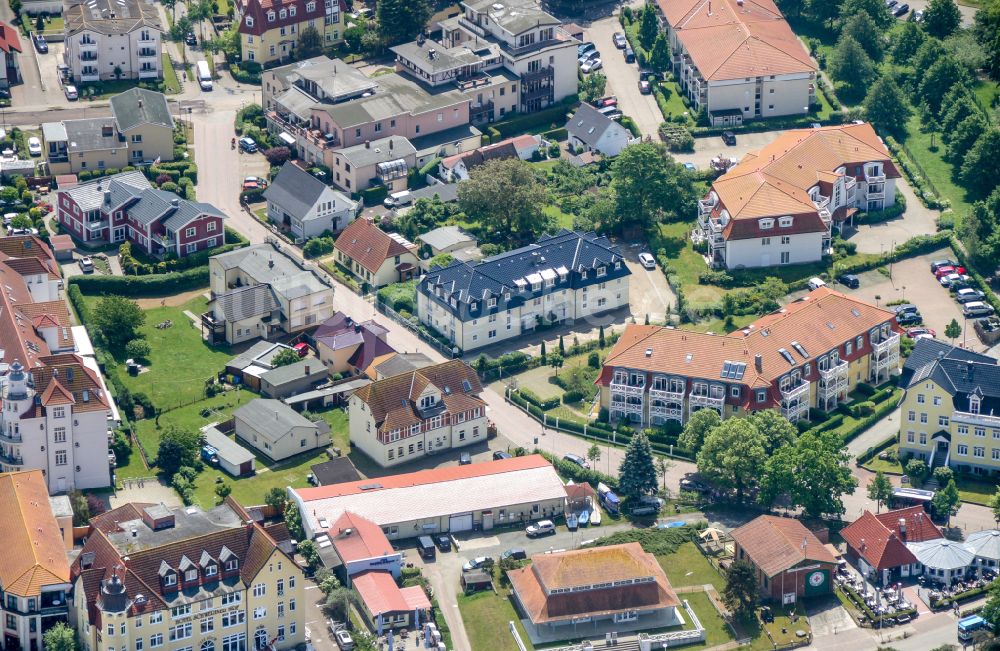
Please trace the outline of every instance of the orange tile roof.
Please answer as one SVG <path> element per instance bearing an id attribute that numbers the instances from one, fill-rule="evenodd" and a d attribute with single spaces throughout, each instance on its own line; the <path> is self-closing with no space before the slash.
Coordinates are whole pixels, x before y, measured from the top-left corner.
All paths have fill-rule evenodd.
<path id="1" fill-rule="evenodd" d="M 407 605 L 409 610 L 430 610 L 431 604 L 422 586 L 418 585 L 404 587 L 399 590 Z"/>
<path id="2" fill-rule="evenodd" d="M 347 226 L 336 241 L 335 248 L 351 258 L 373 274 L 377 273 L 379 269 L 386 260 L 395 256 L 409 253 L 415 255 L 415 250 L 409 249 L 376 226 L 369 218 L 358 218 Z"/>
<path id="3" fill-rule="evenodd" d="M 304 502 L 372 492 L 376 490 L 385 490 L 440 483 L 476 477 L 481 477 L 550 466 L 549 462 L 539 454 L 478 463 L 425 470 L 409 473 L 343 483 L 327 486 L 296 489 L 296 492 Z"/>
<path id="4" fill-rule="evenodd" d="M 352 585 L 365 605 L 367 611 L 376 617 L 381 614 L 404 612 L 409 611 L 410 607 L 391 573 L 380 570 L 369 570 L 350 577 Z"/>
<path id="5" fill-rule="evenodd" d="M 770 0 L 657 0 L 657 4 L 701 75 L 708 80 L 725 80 L 816 71 L 816 67 L 775 4 Z"/>
<path id="6" fill-rule="evenodd" d="M 46 483 L 40 470 L 25 471 L 0 474 L 0 519 L 4 524 L 4 559 L 0 564 L 0 587 L 5 592 L 26 597 L 39 595 L 42 587 L 51 585 L 70 583 L 69 564 L 63 544 L 63 539 L 51 509 Z"/>
<path id="7" fill-rule="evenodd" d="M 624 544 L 534 555 L 531 565 L 507 573 L 519 600 L 531 621 L 536 624 L 574 619 L 589 616 L 603 616 L 627 610 L 649 610 L 677 607 L 680 603 L 663 570 L 653 555 L 643 551 L 640 544 L 634 542 Z M 592 586 L 630 580 L 641 580 L 640 582 L 583 589 Z M 551 591 L 560 588 L 578 590 L 552 595 Z"/>
<path id="8" fill-rule="evenodd" d="M 763 515 L 732 531 L 732 537 L 750 558 L 768 577 L 772 577 L 804 561 L 808 561 L 836 564 L 836 559 L 816 536 L 796 519 Z"/>
<path id="9" fill-rule="evenodd" d="M 726 336 L 656 326 L 628 325 L 605 361 L 603 371 L 596 383 L 609 386 L 615 367 L 718 381 L 726 361 L 747 364 L 742 380 L 733 383 L 755 388 L 770 388 L 793 368 L 798 368 L 839 347 L 840 359 L 851 361 L 870 352 L 870 341 L 866 334 L 873 328 L 888 323 L 898 331 L 893 312 L 822 287 L 747 326 Z M 865 337 L 861 347 L 855 347 L 850 356 L 841 347 L 859 336 Z M 809 374 L 802 373 L 805 380 L 810 381 L 818 379 L 818 368 L 813 363 Z M 794 366 L 779 352 L 782 348 L 793 356 Z M 756 355 L 761 355 L 761 371 L 756 370 Z M 809 357 L 804 357 L 792 343 L 798 343 Z"/>
<path id="10" fill-rule="evenodd" d="M 809 189 L 819 184 L 828 185 L 838 168 L 846 167 L 846 176 L 857 176 L 853 168 L 868 162 L 882 161 L 888 178 L 899 178 L 899 173 L 892 162 L 890 154 L 870 125 L 866 123 L 787 131 L 759 151 L 747 154 L 742 161 L 713 183 L 712 190 L 720 199 L 712 214 L 717 218 L 724 208 L 732 218 L 726 228 L 725 237 L 740 239 L 826 230 L 808 193 Z M 761 232 L 755 223 L 758 217 L 794 216 L 792 228 L 775 227 Z M 752 224 L 739 224 L 744 220 L 753 220 Z"/>
<path id="11" fill-rule="evenodd" d="M 346 511 L 328 530 L 328 534 L 339 557 L 345 563 L 396 554 L 381 528 L 370 520 Z"/>
<path id="12" fill-rule="evenodd" d="M 889 529 L 906 542 L 923 542 L 929 540 L 935 540 L 945 536 L 933 522 L 921 505 L 889 511 L 874 516 L 881 524 Z M 905 524 L 901 526 L 900 520 L 904 520 Z M 902 530 L 904 526 L 906 530 L 904 534 Z"/>

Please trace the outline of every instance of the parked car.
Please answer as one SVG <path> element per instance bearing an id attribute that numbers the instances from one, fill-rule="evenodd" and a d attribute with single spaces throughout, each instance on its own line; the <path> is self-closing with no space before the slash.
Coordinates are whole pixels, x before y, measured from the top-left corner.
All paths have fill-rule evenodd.
<path id="1" fill-rule="evenodd" d="M 555 534 L 556 530 L 554 523 L 549 520 L 541 520 L 536 523 L 529 525 L 525 530 L 526 535 L 530 538 L 540 537 L 541 536 Z"/>
<path id="2" fill-rule="evenodd" d="M 600 58 L 600 52 L 597 50 L 590 50 L 583 54 L 578 57 L 578 61 L 581 65 L 585 63 L 594 59 Z"/>
<path id="3" fill-rule="evenodd" d="M 624 115 L 620 110 L 616 110 L 604 115 L 608 118 L 617 121 L 621 119 Z"/>
<path id="4" fill-rule="evenodd" d="M 619 107 L 615 104 L 609 104 L 598 109 L 598 112 L 606 116 L 610 114 L 615 112 L 619 112 Z"/>
<path id="5" fill-rule="evenodd" d="M 966 274 L 966 269 L 961 266 L 955 266 L 949 265 L 938 268 L 934 273 L 935 277 L 939 279 L 944 276 L 955 273 L 960 274 Z"/>
<path id="6" fill-rule="evenodd" d="M 341 651 L 352 651 L 355 647 L 355 643 L 347 630 L 341 629 L 334 633 L 336 643 Z"/>
<path id="7" fill-rule="evenodd" d="M 891 306 L 889 309 L 899 315 L 906 313 L 918 313 L 919 311 L 916 305 L 912 304 L 898 304 L 900 305 Z"/>
<path id="8" fill-rule="evenodd" d="M 563 459 L 570 462 L 575 464 L 585 469 L 589 469 L 590 465 L 588 461 L 582 457 L 578 455 L 572 453 L 564 455 Z"/>
<path id="9" fill-rule="evenodd" d="M 260 177 L 252 176 L 246 176 L 243 182 L 243 190 L 266 189 L 268 184 L 266 180 Z"/>
<path id="10" fill-rule="evenodd" d="M 445 551 L 446 552 L 451 550 L 452 544 L 450 536 L 446 535 L 441 535 L 436 538 L 437 544 L 441 551 Z"/>
<path id="11" fill-rule="evenodd" d="M 436 556 L 436 549 L 431 536 L 419 536 L 417 540 L 417 547 L 420 557 L 426 559 L 434 559 Z"/>
<path id="12" fill-rule="evenodd" d="M 817 277 L 812 277 L 808 282 L 808 287 L 811 292 L 822 287 L 826 287 L 826 283 L 822 279 Z"/>
<path id="13" fill-rule="evenodd" d="M 40 34 L 35 34 L 32 39 L 35 47 L 38 53 L 43 54 L 48 53 L 49 49 L 47 42 L 44 36 Z"/>
<path id="14" fill-rule="evenodd" d="M 511 548 L 504 551 L 500 556 L 501 560 L 505 560 L 509 558 L 516 560 L 522 560 L 526 558 L 526 553 L 524 549 L 520 548 Z"/>
<path id="15" fill-rule="evenodd" d="M 610 106 L 617 106 L 618 100 L 616 96 L 606 96 L 594 101 L 593 104 L 598 109 Z"/>
<path id="16" fill-rule="evenodd" d="M 724 131 L 721 137 L 724 143 L 729 146 L 736 146 L 736 137 L 734 132 L 730 131 Z"/>
<path id="17" fill-rule="evenodd" d="M 631 509 L 631 514 L 635 516 L 653 515 L 659 513 L 664 503 L 663 500 L 654 496 L 643 496 L 638 501 Z"/>
<path id="18" fill-rule="evenodd" d="M 958 266 L 958 263 L 949 259 L 941 259 L 930 262 L 930 269 L 932 273 L 936 273 L 938 269 L 942 267 L 949 266 L 953 267 Z"/>
<path id="19" fill-rule="evenodd" d="M 586 42 L 578 45 L 578 57 L 581 57 L 591 51 L 596 51 L 596 45 L 592 42 Z"/>
<path id="20" fill-rule="evenodd" d="M 683 478 L 680 483 L 680 487 L 682 491 L 689 491 L 693 492 L 706 493 L 711 491 L 711 489 L 707 484 L 696 478 Z"/>
<path id="21" fill-rule="evenodd" d="M 922 317 L 919 312 L 906 312 L 897 315 L 897 323 L 901 326 L 916 325 L 922 323 Z"/>
<path id="22" fill-rule="evenodd" d="M 635 51 L 630 47 L 626 47 L 624 51 L 624 55 L 626 63 L 634 63 L 636 60 Z"/>
<path id="23" fill-rule="evenodd" d="M 487 564 L 491 560 L 490 557 L 484 557 L 478 557 L 468 560 L 463 566 L 463 572 L 468 572 L 479 568 Z"/>
<path id="24" fill-rule="evenodd" d="M 897 6 L 893 12 L 893 15 L 898 18 L 903 16 L 908 13 L 910 8 L 909 5 L 905 3 Z"/>
<path id="25" fill-rule="evenodd" d="M 909 328 L 905 333 L 908 338 L 915 339 L 921 336 L 929 335 L 931 338 L 936 337 L 936 333 L 933 329 L 924 327 Z"/>
<path id="26" fill-rule="evenodd" d="M 79 264 L 80 268 L 83 273 L 92 273 L 94 270 L 94 265 L 92 260 L 89 256 L 85 256 L 80 259 Z"/>
<path id="27" fill-rule="evenodd" d="M 28 149 L 30 156 L 41 156 L 42 152 L 42 145 L 40 139 L 37 137 L 30 137 L 28 140 Z"/>
<path id="28" fill-rule="evenodd" d="M 613 42 L 616 48 L 620 49 L 624 49 L 627 45 L 627 40 L 624 34 L 620 32 L 613 33 Z"/>
<path id="29" fill-rule="evenodd" d="M 240 138 L 238 142 L 240 150 L 249 153 L 254 153 L 258 151 L 257 143 L 250 137 L 245 136 Z"/>
<path id="30" fill-rule="evenodd" d="M 493 460 L 500 460 L 512 458 L 512 455 L 507 452 L 498 450 L 493 452 Z"/>
<path id="31" fill-rule="evenodd" d="M 885 4 L 887 8 L 891 8 L 895 7 L 898 3 L 898 0 L 885 0 Z"/>
<path id="32" fill-rule="evenodd" d="M 190 46 L 197 46 L 197 40 L 196 36 L 193 32 L 188 31 L 184 38 L 185 43 Z"/>
<path id="33" fill-rule="evenodd" d="M 471 456 L 468 452 L 462 452 L 460 456 L 459 463 L 461 465 L 468 465 L 472 463 Z"/>
<path id="34" fill-rule="evenodd" d="M 975 301 L 980 301 L 985 297 L 985 293 L 977 289 L 971 288 L 962 288 L 957 291 L 954 298 L 960 303 L 967 303 Z"/>
<path id="35" fill-rule="evenodd" d="M 650 82 L 644 79 L 640 79 L 638 83 L 639 90 L 641 94 L 651 94 L 651 86 Z"/>
<path id="36" fill-rule="evenodd" d="M 67 85 L 64 89 L 65 96 L 68 100 L 73 101 L 78 100 L 79 97 L 77 89 L 74 85 Z"/>
<path id="37" fill-rule="evenodd" d="M 856 289 L 860 287 L 860 280 L 856 275 L 852 274 L 844 274 L 838 277 L 838 282 L 839 282 L 847 287 L 852 289 Z"/>
<path id="38" fill-rule="evenodd" d="M 603 61 L 599 58 L 594 58 L 582 64 L 580 68 L 581 72 L 585 73 L 589 73 L 603 68 Z"/>
<path id="39" fill-rule="evenodd" d="M 992 315 L 995 311 L 992 306 L 980 301 L 972 301 L 974 302 L 965 303 L 963 307 L 963 315 L 967 317 L 980 317 Z"/>
<path id="40" fill-rule="evenodd" d="M 915 10 L 912 15 L 913 21 L 917 23 L 922 23 L 924 19 L 925 14 L 923 10 Z"/>
<path id="41" fill-rule="evenodd" d="M 310 348 L 308 344 L 304 342 L 299 343 L 292 347 L 300 357 L 305 357 L 310 353 Z"/>
<path id="42" fill-rule="evenodd" d="M 970 278 L 968 275 L 953 273 L 939 278 L 940 284 L 944 287 L 954 287 L 955 285 L 966 286 Z"/>
<path id="43" fill-rule="evenodd" d="M 656 261 L 652 254 L 647 252 L 643 252 L 639 254 L 638 258 L 643 267 L 647 269 L 655 269 L 656 265 Z"/>

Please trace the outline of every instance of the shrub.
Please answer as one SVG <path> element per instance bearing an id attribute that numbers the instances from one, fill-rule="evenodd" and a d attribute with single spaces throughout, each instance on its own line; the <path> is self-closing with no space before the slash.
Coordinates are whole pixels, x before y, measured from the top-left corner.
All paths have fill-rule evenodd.
<path id="1" fill-rule="evenodd" d="M 267 149 L 262 153 L 270 165 L 275 166 L 280 166 L 285 164 L 289 160 L 291 153 L 288 147 L 284 146 L 280 146 Z"/>
<path id="2" fill-rule="evenodd" d="M 332 237 L 317 237 L 309 240 L 303 248 L 303 252 L 306 257 L 311 258 L 319 257 L 331 253 L 334 249 L 334 241 Z"/>
<path id="3" fill-rule="evenodd" d="M 151 350 L 151 345 L 144 339 L 133 339 L 126 344 L 125 349 L 125 353 L 127 357 L 142 360 L 148 360 Z"/>
<path id="4" fill-rule="evenodd" d="M 143 276 L 101 276 L 93 275 L 72 277 L 69 281 L 70 286 L 77 285 L 80 291 L 90 294 L 114 294 L 129 297 L 164 295 L 205 287 L 209 282 L 209 270 L 206 265 L 181 272 L 173 272 Z"/>

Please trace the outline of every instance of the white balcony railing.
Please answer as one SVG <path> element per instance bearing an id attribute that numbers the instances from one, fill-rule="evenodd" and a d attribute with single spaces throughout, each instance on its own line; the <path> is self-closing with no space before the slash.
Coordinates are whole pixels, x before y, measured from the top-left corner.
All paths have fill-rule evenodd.
<path id="1" fill-rule="evenodd" d="M 649 415 L 651 419 L 654 417 L 661 417 L 667 419 L 683 421 L 683 409 L 679 407 L 657 406 L 651 406 L 649 408 Z"/>
<path id="2" fill-rule="evenodd" d="M 866 181 L 871 182 L 885 182 L 886 178 L 884 171 L 880 174 L 877 175 L 871 174 L 870 175 L 867 169 L 865 172 L 865 177 Z"/>
<path id="3" fill-rule="evenodd" d="M 697 407 L 706 407 L 722 409 L 725 401 L 725 397 L 723 393 L 719 393 L 713 394 L 705 392 L 694 392 L 689 395 L 689 404 L 692 410 Z"/>
<path id="4" fill-rule="evenodd" d="M 808 397 L 809 391 L 809 382 L 801 382 L 801 383 L 791 388 L 782 390 L 781 392 L 784 401 L 791 401 L 802 398 L 804 396 Z"/>
<path id="5" fill-rule="evenodd" d="M 955 411 L 952 415 L 952 421 L 956 423 L 961 423 L 975 425 L 982 425 L 996 428 L 1000 428 L 1000 416 L 996 416 L 991 414 L 980 414 L 969 412 Z"/>
<path id="6" fill-rule="evenodd" d="M 611 387 L 612 393 L 620 393 L 633 396 L 642 396 L 644 392 L 644 386 L 641 385 L 637 386 L 626 384 L 612 382 Z"/>
<path id="7" fill-rule="evenodd" d="M 873 355 L 875 355 L 877 361 L 885 355 L 891 355 L 894 351 L 898 360 L 898 354 L 900 338 L 899 333 L 894 333 L 884 340 L 873 345 Z"/>
<path id="8" fill-rule="evenodd" d="M 684 390 L 678 391 L 674 391 L 663 389 L 650 389 L 649 394 L 650 398 L 656 400 L 664 400 L 668 401 L 673 400 L 679 401 L 683 399 L 684 394 Z"/>

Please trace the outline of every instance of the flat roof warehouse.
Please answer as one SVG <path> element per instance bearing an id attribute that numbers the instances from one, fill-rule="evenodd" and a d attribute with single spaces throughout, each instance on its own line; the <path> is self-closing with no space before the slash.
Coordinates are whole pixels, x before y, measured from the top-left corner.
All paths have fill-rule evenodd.
<path id="1" fill-rule="evenodd" d="M 330 524 L 338 520 L 343 513 L 350 512 L 368 519 L 383 527 L 408 522 L 446 517 L 451 515 L 556 500 L 565 500 L 565 488 L 552 465 L 539 454 L 476 464 L 435 469 L 314 488 L 291 489 L 290 494 L 298 504 L 303 515 L 303 524 L 310 537 L 325 533 Z"/>

